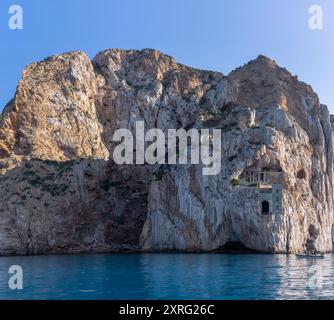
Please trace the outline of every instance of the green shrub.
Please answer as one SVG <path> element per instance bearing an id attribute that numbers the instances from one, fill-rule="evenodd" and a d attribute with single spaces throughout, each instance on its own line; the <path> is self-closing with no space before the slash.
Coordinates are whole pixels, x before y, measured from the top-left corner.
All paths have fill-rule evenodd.
<path id="1" fill-rule="evenodd" d="M 42 191 L 44 191 L 48 192 L 53 196 L 59 196 L 64 193 L 68 188 L 68 186 L 64 184 L 57 185 L 43 184 L 42 187 Z"/>
<path id="2" fill-rule="evenodd" d="M 40 177 L 38 176 L 37 176 L 33 178 L 29 180 L 28 179 L 29 184 L 34 187 L 40 186 L 42 183 L 42 181 Z"/>
<path id="3" fill-rule="evenodd" d="M 229 157 L 228 160 L 230 162 L 231 162 L 237 158 L 237 155 L 233 155 Z"/>
<path id="4" fill-rule="evenodd" d="M 101 181 L 99 185 L 100 185 L 100 188 L 106 192 L 108 192 L 109 191 L 111 187 L 115 187 L 119 185 L 120 184 L 116 182 L 116 183 L 111 181 L 107 179 L 106 179 L 102 181 Z"/>
<path id="5" fill-rule="evenodd" d="M 28 170 L 24 171 L 23 175 L 26 176 L 33 176 L 37 173 L 35 171 L 31 170 Z"/>
<path id="6" fill-rule="evenodd" d="M 232 179 L 231 182 L 232 185 L 235 186 L 239 186 L 240 184 L 240 180 L 238 179 Z"/>
<path id="7" fill-rule="evenodd" d="M 158 170 L 159 171 L 157 171 L 153 174 L 155 178 L 155 181 L 161 181 L 166 173 L 170 170 L 170 167 L 167 165 L 161 165 Z"/>

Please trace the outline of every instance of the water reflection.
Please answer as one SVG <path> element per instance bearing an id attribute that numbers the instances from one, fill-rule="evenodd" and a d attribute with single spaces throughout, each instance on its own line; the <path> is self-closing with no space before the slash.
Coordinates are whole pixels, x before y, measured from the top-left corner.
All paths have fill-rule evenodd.
<path id="1" fill-rule="evenodd" d="M 281 280 L 281 284 L 277 291 L 277 299 L 334 299 L 334 286 L 333 277 L 334 273 L 332 259 L 333 261 L 333 256 L 329 255 L 324 259 L 299 259 L 294 256 L 277 256 L 277 263 L 280 268 L 278 268 L 278 275 Z"/>
<path id="2" fill-rule="evenodd" d="M 172 255 L 168 256 L 142 256 L 141 258 L 146 281 L 149 285 L 148 290 L 150 294 L 149 298 L 159 297 L 163 299 L 168 299 L 176 296 L 180 299 L 300 299 L 334 299 L 333 264 L 333 256 L 329 255 L 324 259 L 299 259 L 292 255 L 188 255 Z"/>
<path id="3" fill-rule="evenodd" d="M 261 255 L 171 254 L 146 254 L 144 255 L 92 255 L 0 258 L 0 299 L 334 299 L 333 266 L 333 255 L 327 255 L 325 259 L 299 259 L 292 255 Z M 8 267 L 14 264 L 22 265 L 24 273 L 24 291 L 13 291 L 8 289 Z"/>

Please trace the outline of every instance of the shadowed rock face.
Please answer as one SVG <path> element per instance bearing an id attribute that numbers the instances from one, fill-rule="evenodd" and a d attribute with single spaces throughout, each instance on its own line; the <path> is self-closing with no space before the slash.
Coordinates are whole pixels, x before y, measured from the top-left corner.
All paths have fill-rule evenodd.
<path id="1" fill-rule="evenodd" d="M 177 63 L 174 59 L 154 50 L 147 49 L 140 51 L 107 50 L 100 53 L 91 61 L 81 51 L 54 56 L 26 67 L 14 98 L 4 109 L 0 129 L 0 254 L 27 254 L 125 251 L 129 250 L 160 251 L 180 250 L 185 251 L 209 251 L 222 248 L 230 243 L 237 243 L 249 249 L 267 252 L 297 252 L 309 247 L 325 251 L 332 251 L 333 209 L 333 158 L 332 125 L 327 108 L 319 103 L 319 99 L 312 89 L 268 58 L 261 56 L 226 76 L 217 72 L 197 70 Z M 135 131 L 136 121 L 144 120 L 146 129 L 159 128 L 163 130 L 185 128 L 222 128 L 222 171 L 216 176 L 202 176 L 202 165 L 166 166 L 162 168 L 157 165 L 116 166 L 111 159 L 115 144 L 111 140 L 116 129 L 125 128 Z M 280 170 L 279 184 L 282 190 L 279 197 L 281 205 L 280 213 L 261 213 L 261 201 L 268 198 L 268 191 L 259 189 L 256 185 L 239 185 L 240 176 L 251 169 Z"/>

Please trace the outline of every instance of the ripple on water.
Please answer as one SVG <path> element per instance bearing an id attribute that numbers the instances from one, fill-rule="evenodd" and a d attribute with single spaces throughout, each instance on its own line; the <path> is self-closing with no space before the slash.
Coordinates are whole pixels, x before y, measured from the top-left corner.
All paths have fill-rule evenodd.
<path id="1" fill-rule="evenodd" d="M 161 254 L 123 255 L 92 255 L 62 256 L 16 257 L 0 257 L 0 299 L 239 299 L 334 299 L 334 282 L 333 255 L 327 255 L 325 259 L 299 259 L 292 255 L 264 255 L 248 254 L 242 255 L 228 254 Z M 24 289 L 20 291 L 13 291 L 8 289 L 8 267 L 14 264 L 18 264 L 22 266 L 24 274 Z"/>

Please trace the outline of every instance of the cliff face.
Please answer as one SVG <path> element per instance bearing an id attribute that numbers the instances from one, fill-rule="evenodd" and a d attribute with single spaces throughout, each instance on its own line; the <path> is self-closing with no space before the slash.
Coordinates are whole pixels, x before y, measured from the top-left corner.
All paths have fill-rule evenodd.
<path id="1" fill-rule="evenodd" d="M 99 53 L 91 62 L 83 52 L 73 52 L 55 56 L 26 67 L 14 98 L 5 108 L 1 119 L 0 138 L 0 254 L 29 254 L 63 252 L 110 252 L 122 250 L 158 251 L 163 250 L 207 251 L 221 248 L 232 242 L 237 242 L 250 249 L 269 252 L 295 252 L 310 248 L 327 251 L 332 251 L 333 201 L 333 159 L 332 124 L 326 106 L 320 105 L 318 97 L 311 88 L 269 59 L 262 56 L 226 76 L 220 73 L 198 70 L 176 63 L 174 59 L 153 50 L 139 51 L 109 50 Z M 144 121 L 145 129 L 160 128 L 165 132 L 169 129 L 212 128 L 222 129 L 222 170 L 217 176 L 203 176 L 201 165 L 137 165 L 117 166 L 111 159 L 115 144 L 111 140 L 116 129 L 126 128 L 135 133 L 136 121 Z"/>

